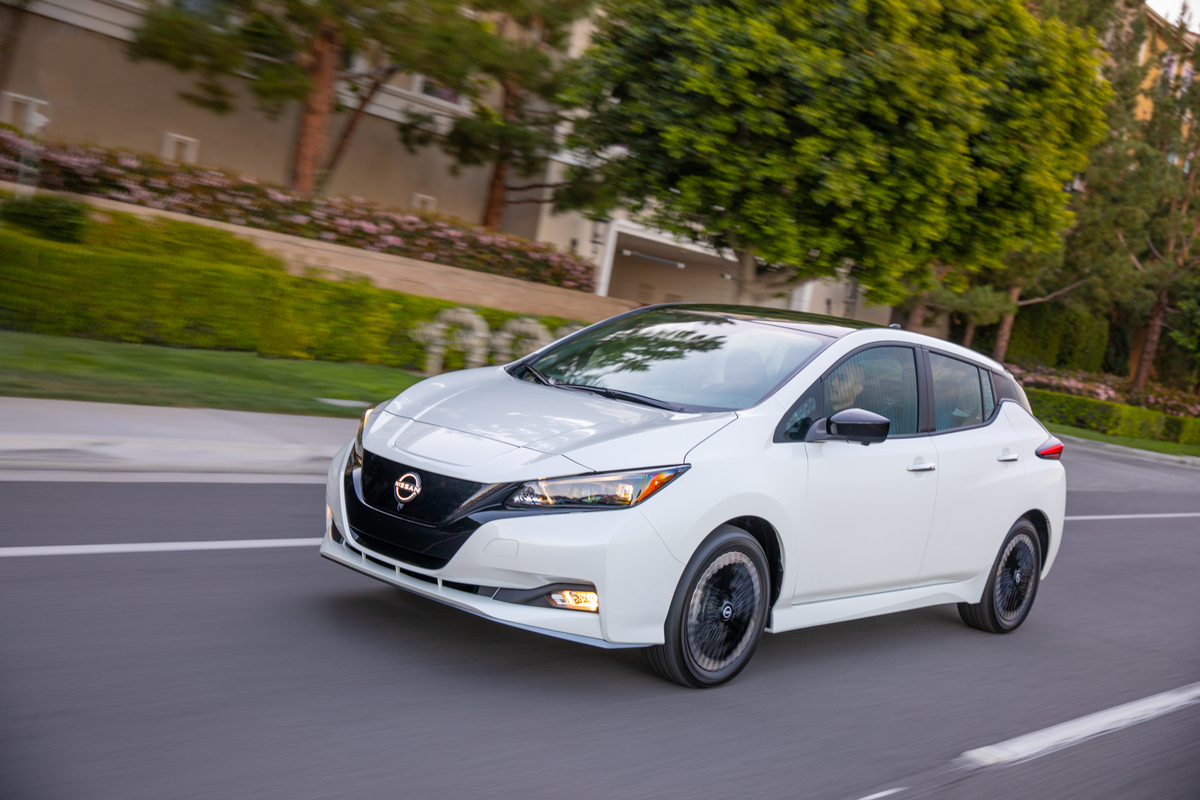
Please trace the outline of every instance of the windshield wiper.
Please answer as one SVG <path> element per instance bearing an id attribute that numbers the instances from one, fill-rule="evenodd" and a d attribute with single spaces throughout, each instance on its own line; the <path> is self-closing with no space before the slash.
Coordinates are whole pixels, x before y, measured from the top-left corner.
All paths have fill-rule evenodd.
<path id="1" fill-rule="evenodd" d="M 687 411 L 683 407 L 634 393 L 615 389 L 588 385 L 559 383 L 551 384 L 559 388 L 576 389 L 591 392 L 612 399 L 623 400 L 662 409 L 680 412 Z"/>
<path id="2" fill-rule="evenodd" d="M 537 379 L 537 381 L 544 385 L 553 386 L 558 385 L 555 381 L 544 374 L 530 364 L 525 364 L 524 367 L 527 372 Z"/>

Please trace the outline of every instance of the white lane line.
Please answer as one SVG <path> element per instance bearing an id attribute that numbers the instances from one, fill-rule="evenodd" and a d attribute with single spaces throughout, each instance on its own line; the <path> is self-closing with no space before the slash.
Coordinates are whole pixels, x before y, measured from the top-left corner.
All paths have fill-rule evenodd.
<path id="1" fill-rule="evenodd" d="M 104 544 L 0 547 L 0 557 L 53 556 L 68 555 L 160 552 L 219 550 L 252 549 L 320 546 L 322 538 L 221 540 L 213 541 L 128 543 L 124 544 Z"/>
<path id="2" fill-rule="evenodd" d="M 993 745 L 964 752 L 956 762 L 957 766 L 973 769 L 1030 760 L 1082 742 L 1086 740 L 1158 717 L 1200 701 L 1200 682 L 1122 705 Z"/>
<path id="3" fill-rule="evenodd" d="M 907 787 L 898 787 L 889 789 L 866 796 L 858 799 L 861 800 L 878 800 L 882 798 L 890 796 L 907 789 Z"/>
<path id="4" fill-rule="evenodd" d="M 1188 512 L 1186 513 L 1131 514 L 1121 515 L 1097 515 L 1075 516 L 1066 516 L 1064 520 L 1071 521 L 1104 520 L 1152 519 L 1183 518 L 1200 517 L 1200 512 Z"/>

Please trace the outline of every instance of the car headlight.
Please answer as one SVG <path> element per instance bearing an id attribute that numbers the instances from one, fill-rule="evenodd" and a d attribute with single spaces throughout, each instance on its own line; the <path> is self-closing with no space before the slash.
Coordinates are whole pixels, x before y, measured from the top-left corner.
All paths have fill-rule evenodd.
<path id="1" fill-rule="evenodd" d="M 627 507 L 637 505 L 656 493 L 688 469 L 688 465 L 627 472 L 599 474 L 532 481 L 523 484 L 509 499 L 507 504 L 512 507 Z"/>
<path id="2" fill-rule="evenodd" d="M 371 406 L 365 409 L 360 419 L 357 430 L 354 448 L 355 455 L 361 460 L 363 456 L 363 437 L 366 426 L 377 406 Z"/>

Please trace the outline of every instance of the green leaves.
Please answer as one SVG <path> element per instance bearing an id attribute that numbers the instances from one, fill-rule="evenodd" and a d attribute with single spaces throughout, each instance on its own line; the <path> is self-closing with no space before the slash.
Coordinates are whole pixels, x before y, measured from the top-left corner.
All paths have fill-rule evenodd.
<path id="1" fill-rule="evenodd" d="M 611 5 L 582 68 L 582 82 L 566 91 L 565 100 L 588 110 L 575 126 L 572 144 L 592 161 L 622 205 L 654 227 L 719 247 L 751 250 L 768 263 L 786 263 L 799 276 L 832 275 L 852 260 L 855 276 L 881 302 L 898 299 L 927 279 L 926 264 L 935 259 L 972 267 L 997 262 L 1005 251 L 1025 242 L 1047 243 L 1070 221 L 1062 188 L 1102 130 L 1102 93 L 1090 40 L 1057 24 L 1042 27 L 1016 0 L 931 2 L 802 0 L 765 3 L 754 0 L 622 0 Z"/>

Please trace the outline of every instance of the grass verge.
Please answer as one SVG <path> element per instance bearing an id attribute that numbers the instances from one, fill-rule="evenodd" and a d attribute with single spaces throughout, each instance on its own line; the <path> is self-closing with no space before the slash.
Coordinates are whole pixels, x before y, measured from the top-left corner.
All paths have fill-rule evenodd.
<path id="1" fill-rule="evenodd" d="M 1146 439 L 1113 436 L 1081 428 L 1049 423 L 1045 425 L 1052 433 L 1068 435 L 1095 441 L 1172 455 L 1191 456 L 1200 457 L 1200 445 L 1183 444 Z"/>
<path id="2" fill-rule="evenodd" d="M 384 366 L 263 358 L 251 353 L 175 348 L 141 344 L 126 344 L 0 330 L 0 395 L 170 406 L 218 408 L 249 411 L 348 417 L 357 416 L 361 410 L 325 404 L 315 398 L 331 398 L 375 403 L 389 398 L 422 379 L 413 373 Z"/>

